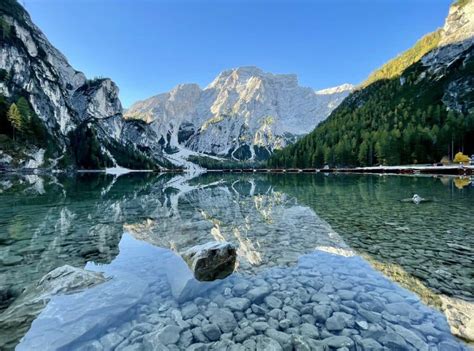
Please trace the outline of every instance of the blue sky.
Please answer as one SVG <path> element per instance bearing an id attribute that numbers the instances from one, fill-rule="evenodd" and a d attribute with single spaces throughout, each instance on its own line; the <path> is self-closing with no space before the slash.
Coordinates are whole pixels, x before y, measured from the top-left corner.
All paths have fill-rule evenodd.
<path id="1" fill-rule="evenodd" d="M 169 90 L 177 84 L 194 82 L 204 87 L 222 70 L 240 66 L 253 65 L 274 73 L 297 73 L 301 85 L 320 89 L 348 82 L 356 84 L 365 79 L 369 73 L 397 54 L 408 48 L 423 35 L 443 25 L 451 0 L 290 0 L 284 1 L 252 0 L 21 0 L 37 24 L 57 48 L 63 52 L 74 67 L 84 72 L 88 77 L 102 76 L 111 78 L 120 86 L 122 103 L 127 107 L 135 101 Z"/>

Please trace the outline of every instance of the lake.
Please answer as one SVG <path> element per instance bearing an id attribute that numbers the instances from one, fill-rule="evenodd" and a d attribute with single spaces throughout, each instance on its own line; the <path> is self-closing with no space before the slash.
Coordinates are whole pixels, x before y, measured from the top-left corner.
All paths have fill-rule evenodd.
<path id="1" fill-rule="evenodd" d="M 473 338 L 474 274 L 474 186 L 469 178 L 414 176 L 331 174 L 225 174 L 209 173 L 196 177 L 185 175 L 130 174 L 117 177 L 98 173 L 83 173 L 72 176 L 46 175 L 4 176 L 0 178 L 0 349 L 37 350 L 415 350 L 469 350 L 464 340 Z M 211 241 L 229 241 L 237 247 L 238 265 L 234 273 L 225 279 L 208 282 L 197 281 L 179 253 L 188 248 Z M 419 204 L 408 201 L 415 193 L 428 200 Z"/>

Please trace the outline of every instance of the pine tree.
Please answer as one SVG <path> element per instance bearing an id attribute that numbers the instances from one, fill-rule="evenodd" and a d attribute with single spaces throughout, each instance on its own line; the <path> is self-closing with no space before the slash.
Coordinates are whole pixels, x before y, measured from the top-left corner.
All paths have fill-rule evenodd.
<path id="1" fill-rule="evenodd" d="M 19 111 L 24 125 L 28 124 L 31 118 L 32 113 L 28 102 L 24 97 L 20 97 L 17 101 L 16 105 L 17 105 Z"/>
<path id="2" fill-rule="evenodd" d="M 364 140 L 361 144 L 359 148 L 358 159 L 360 165 L 364 166 L 368 165 L 368 152 L 369 150 L 367 142 Z"/>
<path id="3" fill-rule="evenodd" d="M 16 104 L 21 117 L 23 129 L 22 132 L 23 136 L 30 141 L 34 136 L 32 127 L 32 116 L 33 114 L 30 108 L 29 102 L 23 97 L 21 97 L 17 100 Z"/>
<path id="4" fill-rule="evenodd" d="M 13 138 L 15 141 L 15 131 L 22 134 L 23 128 L 22 118 L 19 110 L 16 104 L 12 103 L 9 109 L 8 114 L 8 119 L 13 128 Z"/>
<path id="5" fill-rule="evenodd" d="M 11 35 L 11 27 L 6 21 L 1 18 L 0 19 L 0 30 L 2 39 L 5 40 L 9 39 Z"/>

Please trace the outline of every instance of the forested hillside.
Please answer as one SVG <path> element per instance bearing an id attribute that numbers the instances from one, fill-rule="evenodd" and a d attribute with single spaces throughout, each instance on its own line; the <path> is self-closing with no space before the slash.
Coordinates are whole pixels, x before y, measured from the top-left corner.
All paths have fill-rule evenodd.
<path id="1" fill-rule="evenodd" d="M 454 43 L 436 49 L 442 32 L 437 31 L 422 38 L 415 46 L 377 70 L 324 121 L 312 132 L 295 144 L 276 153 L 269 161 L 271 167 L 320 167 L 326 164 L 333 166 L 369 166 L 379 164 L 389 165 L 438 162 L 444 156 L 452 157 L 459 150 L 469 155 L 474 152 L 474 67 L 473 48 L 470 42 Z M 443 60 L 448 54 L 452 56 L 446 65 Z"/>
<path id="2" fill-rule="evenodd" d="M 336 166 L 387 164 L 388 165 L 437 162 L 444 156 L 451 156 L 459 150 L 469 154 L 474 153 L 474 113 L 450 111 L 442 104 L 443 87 L 450 81 L 449 77 L 437 82 L 426 81 L 414 82 L 420 65 L 409 68 L 413 73 L 405 74 L 407 80 L 403 85 L 399 79 L 385 80 L 379 81 L 356 93 L 342 104 L 326 121 L 322 123 L 312 132 L 296 144 L 277 153 L 269 162 L 270 166 L 297 167 L 321 166 L 325 164 Z M 474 74 L 474 64 L 471 58 L 469 65 L 455 69 L 450 75 Z M 361 107 L 356 106 L 363 101 Z M 471 102 L 474 97 L 470 95 Z"/>
<path id="3" fill-rule="evenodd" d="M 418 41 L 414 46 L 395 58 L 391 60 L 378 69 L 371 73 L 367 79 L 361 86 L 367 86 L 370 84 L 382 79 L 390 79 L 395 78 L 401 75 L 403 71 L 421 59 L 425 55 L 432 50 L 436 48 L 439 43 L 441 36 L 441 29 L 428 34 Z"/>

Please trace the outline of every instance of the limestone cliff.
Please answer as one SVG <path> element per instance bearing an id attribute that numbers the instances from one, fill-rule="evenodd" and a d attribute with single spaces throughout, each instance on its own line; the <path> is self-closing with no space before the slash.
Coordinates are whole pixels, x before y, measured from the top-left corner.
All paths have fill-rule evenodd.
<path id="1" fill-rule="evenodd" d="M 328 116 L 331 111 L 349 94 L 353 87 L 348 84 L 335 88 L 315 92 L 313 89 L 299 86 L 296 75 L 267 73 L 256 67 L 241 67 L 222 72 L 204 90 L 195 84 L 181 84 L 170 91 L 136 103 L 126 112 L 125 118 L 144 120 L 171 152 L 175 148 L 186 148 L 195 152 L 226 157 L 236 160 L 255 160 L 267 158 L 275 149 L 279 149 L 295 141 L 301 136 L 307 133 Z"/>

